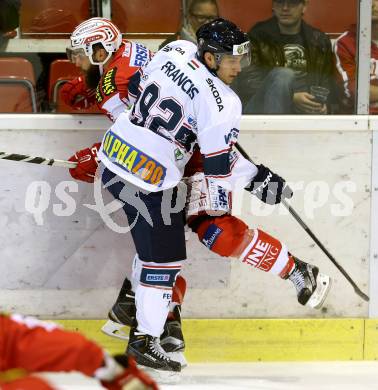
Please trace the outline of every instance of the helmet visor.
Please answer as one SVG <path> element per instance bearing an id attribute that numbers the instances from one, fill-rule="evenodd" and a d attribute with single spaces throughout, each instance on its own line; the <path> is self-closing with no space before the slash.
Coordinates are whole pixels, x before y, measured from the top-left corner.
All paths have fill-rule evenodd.
<path id="1" fill-rule="evenodd" d="M 224 53 L 218 53 L 215 55 L 218 65 L 222 65 L 222 67 L 228 67 L 232 68 L 239 67 L 242 69 L 250 65 L 251 63 L 251 56 L 250 43 L 251 42 L 247 41 L 239 45 L 233 45 L 233 49 L 232 52 Z"/>
<path id="2" fill-rule="evenodd" d="M 233 45 L 233 56 L 240 57 L 241 55 L 241 59 L 240 63 L 242 68 L 249 66 L 251 63 L 251 46 L 250 41 L 247 41 L 243 43 L 238 45 Z"/>
<path id="3" fill-rule="evenodd" d="M 86 55 L 85 50 L 82 48 L 73 49 L 69 47 L 70 48 L 66 48 L 66 50 L 67 58 L 68 58 L 70 62 L 75 63 L 76 60 L 80 58 L 84 58 Z"/>

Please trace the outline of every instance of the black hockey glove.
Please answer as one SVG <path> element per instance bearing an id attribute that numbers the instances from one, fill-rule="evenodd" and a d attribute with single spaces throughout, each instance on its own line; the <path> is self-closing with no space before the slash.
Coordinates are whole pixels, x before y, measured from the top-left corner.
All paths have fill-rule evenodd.
<path id="1" fill-rule="evenodd" d="M 290 198 L 293 196 L 293 192 L 290 188 L 286 183 L 284 179 L 274 173 L 268 168 L 263 165 L 257 165 L 258 171 L 255 177 L 251 182 L 251 184 L 247 187 L 244 188 L 249 191 L 256 196 L 263 202 L 272 205 L 280 203 L 282 198 Z"/>

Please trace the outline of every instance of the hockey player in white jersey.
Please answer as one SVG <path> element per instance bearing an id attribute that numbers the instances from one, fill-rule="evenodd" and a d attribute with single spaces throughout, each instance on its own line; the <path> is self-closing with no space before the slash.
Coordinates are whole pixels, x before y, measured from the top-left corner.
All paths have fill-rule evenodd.
<path id="1" fill-rule="evenodd" d="M 237 139 L 242 105 L 237 95 L 228 86 L 250 59 L 250 48 L 248 38 L 236 25 L 223 19 L 218 19 L 201 27 L 197 33 L 198 47 L 186 41 L 177 41 L 168 45 L 156 54 L 149 64 L 139 72 L 140 79 L 134 90 L 136 101 L 131 114 L 122 114 L 104 136 L 99 155 L 101 161 L 102 181 L 111 193 L 123 202 L 139 258 L 137 262 L 138 283 L 135 294 L 136 306 L 136 324 L 131 329 L 127 354 L 133 354 L 139 364 L 156 369 L 171 371 L 180 371 L 180 364 L 169 359 L 159 343 L 172 293 L 172 287 L 186 257 L 184 230 L 184 211 L 185 197 L 178 185 L 183 175 L 185 166 L 197 145 L 202 155 L 205 182 L 221 191 L 241 187 L 251 192 L 267 203 L 276 204 L 283 198 L 292 196 L 292 192 L 283 179 L 261 164 L 256 166 L 232 149 Z M 315 307 L 320 306 L 327 294 L 330 282 L 328 277 L 319 273 L 318 269 L 291 256 L 284 244 L 261 230 L 244 229 L 241 239 L 229 254 L 249 265 L 293 281 L 296 288 L 299 302 Z M 222 234 L 222 229 L 210 223 L 202 239 L 210 248 Z M 198 231 L 202 222 L 192 226 L 194 231 Z"/>
<path id="2" fill-rule="evenodd" d="M 85 73 L 85 77 L 79 77 L 65 84 L 61 90 L 62 97 L 66 104 L 75 109 L 80 109 L 92 104 L 97 103 L 98 108 L 103 112 L 114 122 L 121 113 L 128 109 L 131 103 L 129 96 L 129 83 L 136 71 L 152 58 L 152 52 L 139 43 L 122 39 L 122 34 L 116 25 L 108 19 L 95 17 L 87 20 L 79 24 L 70 36 L 71 44 L 67 51 L 69 59 Z M 181 352 L 186 348 L 181 328 L 180 310 L 186 287 L 185 279 L 179 275 L 174 286 L 171 307 L 161 340 L 162 347 L 168 352 Z M 130 325 L 135 315 L 135 301 L 131 281 L 126 277 L 123 283 L 118 299 L 109 312 L 109 319 L 102 329 L 105 333 L 122 338 L 128 338 L 123 330 L 124 326 Z M 76 167 L 70 169 L 71 176 L 78 180 L 93 183 L 97 166 L 97 153 L 100 143 L 96 143 L 91 147 L 78 151 L 68 160 L 79 163 Z M 97 85 L 96 89 L 88 90 L 88 82 Z"/>

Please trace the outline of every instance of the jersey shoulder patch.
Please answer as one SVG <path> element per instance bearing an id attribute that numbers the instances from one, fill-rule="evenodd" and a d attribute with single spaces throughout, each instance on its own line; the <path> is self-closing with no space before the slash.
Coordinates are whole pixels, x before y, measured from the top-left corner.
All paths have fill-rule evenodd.
<path id="1" fill-rule="evenodd" d="M 135 42 L 132 42 L 131 52 L 130 59 L 130 66 L 135 67 L 140 67 L 144 65 L 149 59 L 149 51 L 143 44 Z"/>

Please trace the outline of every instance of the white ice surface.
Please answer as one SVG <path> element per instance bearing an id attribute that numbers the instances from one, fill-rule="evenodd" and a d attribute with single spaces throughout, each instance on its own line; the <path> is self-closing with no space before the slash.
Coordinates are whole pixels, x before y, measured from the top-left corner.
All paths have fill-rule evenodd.
<path id="1" fill-rule="evenodd" d="M 191 364 L 182 372 L 180 382 L 176 384 L 160 384 L 161 390 L 190 390 L 194 389 L 203 390 L 243 390 L 247 389 L 256 390 L 378 390 L 378 362 L 324 362 L 320 363 L 304 362 L 284 363 L 236 363 L 214 364 Z"/>
<path id="2" fill-rule="evenodd" d="M 250 389 L 255 390 L 378 390 L 378 362 L 321 362 L 258 363 L 234 363 L 212 364 L 191 364 L 183 370 L 177 383 L 173 384 L 158 383 L 160 390 L 242 390 Z M 105 389 L 98 382 L 79 373 L 64 374 L 46 373 L 42 376 L 51 381 L 57 390 L 84 390 Z"/>

